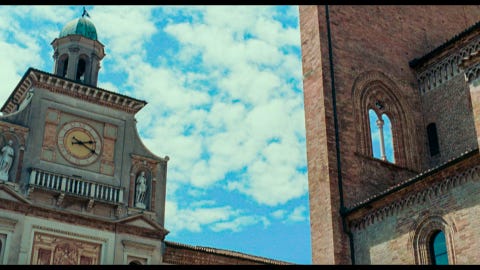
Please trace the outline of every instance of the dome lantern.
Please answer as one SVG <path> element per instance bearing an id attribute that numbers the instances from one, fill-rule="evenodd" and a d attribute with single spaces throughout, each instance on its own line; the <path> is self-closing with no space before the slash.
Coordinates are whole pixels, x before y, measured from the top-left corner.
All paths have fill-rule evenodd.
<path id="1" fill-rule="evenodd" d="M 54 53 L 53 57 L 55 62 L 53 74 L 96 87 L 100 66 L 100 62 L 105 55 L 104 50 L 104 46 L 98 41 L 96 28 L 93 23 L 89 20 L 90 16 L 84 7 L 82 16 L 67 23 L 60 32 L 59 36 L 51 43 L 54 49 Z"/>

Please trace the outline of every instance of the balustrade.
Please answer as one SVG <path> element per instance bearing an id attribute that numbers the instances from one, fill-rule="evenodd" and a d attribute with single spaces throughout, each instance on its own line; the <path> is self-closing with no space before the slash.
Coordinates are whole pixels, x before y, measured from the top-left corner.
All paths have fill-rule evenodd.
<path id="1" fill-rule="evenodd" d="M 43 188 L 44 189 L 52 190 L 67 194 L 108 202 L 116 204 L 123 203 L 123 189 L 118 187 L 103 184 L 74 177 L 58 174 L 37 169 L 32 169 L 30 176 L 30 186 Z"/>

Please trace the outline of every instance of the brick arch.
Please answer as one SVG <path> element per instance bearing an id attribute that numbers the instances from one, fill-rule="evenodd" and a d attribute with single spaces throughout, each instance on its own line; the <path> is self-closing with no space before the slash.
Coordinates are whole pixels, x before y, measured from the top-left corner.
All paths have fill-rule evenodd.
<path id="1" fill-rule="evenodd" d="M 354 82 L 352 90 L 352 96 L 356 135 L 358 142 L 356 151 L 361 154 L 367 156 L 373 156 L 372 149 L 370 129 L 370 123 L 367 110 L 372 109 L 379 115 L 386 114 L 390 119 L 392 126 L 392 132 L 395 162 L 398 165 L 412 169 L 419 170 L 420 163 L 419 158 L 414 155 L 415 143 L 414 139 L 416 130 L 415 122 L 411 114 L 408 113 L 410 109 L 406 100 L 401 94 L 400 88 L 396 85 L 394 81 L 380 71 L 368 71 L 359 75 Z M 375 106 L 376 101 L 380 100 L 385 108 L 380 109 Z"/>
<path id="2" fill-rule="evenodd" d="M 442 231 L 445 235 L 448 256 L 449 264 L 455 264 L 455 252 L 453 238 L 454 235 L 457 231 L 454 221 L 445 219 L 440 214 L 432 214 L 425 217 L 413 225 L 410 240 L 410 244 L 413 248 L 415 263 L 423 265 L 427 264 L 431 264 L 431 259 L 429 249 L 429 243 L 433 234 L 438 231 Z"/>

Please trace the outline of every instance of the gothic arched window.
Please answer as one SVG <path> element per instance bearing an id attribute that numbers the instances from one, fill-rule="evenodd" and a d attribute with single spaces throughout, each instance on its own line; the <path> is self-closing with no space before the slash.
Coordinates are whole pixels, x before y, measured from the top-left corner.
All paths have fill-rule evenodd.
<path id="1" fill-rule="evenodd" d="M 382 114 L 380 119 L 375 110 L 371 109 L 369 111 L 370 129 L 372 145 L 372 149 L 373 157 L 380 159 L 385 161 L 394 162 L 394 154 L 392 132 L 392 127 L 390 119 L 385 113 Z"/>
<path id="2" fill-rule="evenodd" d="M 436 231 L 432 236 L 430 240 L 430 244 L 429 247 L 431 260 L 433 265 L 448 265 L 448 256 L 446 243 L 445 234 L 441 231 Z"/>
<path id="3" fill-rule="evenodd" d="M 410 104 L 403 94 L 399 87 L 389 78 L 383 73 L 376 71 L 369 71 L 362 74 L 355 80 L 352 93 L 354 120 L 356 132 L 356 150 L 358 154 L 365 156 L 377 158 L 413 170 L 420 170 L 422 163 L 417 151 L 418 147 L 416 137 L 416 124 L 413 113 L 411 113 Z"/>

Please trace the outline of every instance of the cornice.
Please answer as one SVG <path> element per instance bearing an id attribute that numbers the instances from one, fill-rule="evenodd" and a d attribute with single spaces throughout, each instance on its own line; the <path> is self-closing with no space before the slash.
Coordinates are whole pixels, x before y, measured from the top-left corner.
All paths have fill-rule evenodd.
<path id="1" fill-rule="evenodd" d="M 480 29 L 480 20 L 474 24 L 444 43 L 422 57 L 414 59 L 409 62 L 410 67 L 415 68 L 424 65 L 433 59 L 446 50 L 452 47 L 456 44 L 463 39 L 466 39 L 474 33 Z"/>
<path id="2" fill-rule="evenodd" d="M 466 82 L 470 83 L 474 81 L 480 77 L 480 54 L 478 50 L 471 54 L 467 57 L 463 58 L 460 67 L 464 70 L 465 74 L 465 78 Z"/>
<path id="3" fill-rule="evenodd" d="M 234 251 L 227 250 L 207 247 L 198 246 L 194 246 L 170 241 L 165 241 L 166 247 L 192 250 L 207 253 L 225 256 L 238 259 L 248 260 L 256 262 L 265 264 L 282 265 L 292 265 L 292 263 L 287 262 L 283 261 L 275 260 L 262 257 L 250 255 Z M 172 261 L 172 263 L 182 264 L 182 261 Z"/>
<path id="4" fill-rule="evenodd" d="M 77 98 L 99 105 L 104 106 L 134 114 L 144 107 L 147 103 L 144 101 L 133 98 L 96 87 L 90 86 L 35 69 L 29 68 L 10 96 L 1 109 L 4 114 L 14 113 L 17 108 L 16 104 L 21 103 L 26 96 L 27 91 L 32 87 L 36 87 L 44 89 L 54 93 L 58 93 Z"/>
<path id="5" fill-rule="evenodd" d="M 420 189 L 416 191 L 409 191 L 406 196 L 404 195 L 380 207 L 364 206 L 364 209 L 373 207 L 373 209 L 369 210 L 362 214 L 361 214 L 359 218 L 352 218 L 350 221 L 349 226 L 351 230 L 361 230 L 374 223 L 382 220 L 397 213 L 405 208 L 414 206 L 436 198 L 446 193 L 450 190 L 466 182 L 480 179 L 480 165 L 478 165 L 444 178 L 431 184 L 420 187 Z M 354 212 L 349 215 L 354 215 Z"/>
<path id="6" fill-rule="evenodd" d="M 422 95 L 430 91 L 434 90 L 441 85 L 450 80 L 458 75 L 463 73 L 464 71 L 461 67 L 463 60 L 469 58 L 473 55 L 476 55 L 480 49 L 480 36 L 479 35 L 464 45 L 461 45 L 457 48 L 453 48 L 451 52 L 443 56 L 440 56 L 431 60 L 422 67 L 417 69 L 417 77 L 420 93 Z"/>
<path id="7" fill-rule="evenodd" d="M 155 250 L 156 247 L 154 245 L 150 245 L 129 240 L 124 239 L 121 242 L 125 249 L 126 248 L 132 248 L 136 249 L 145 250 L 151 253 Z"/>
<path id="8" fill-rule="evenodd" d="M 33 226 L 32 224 L 32 229 L 36 229 L 45 232 L 49 232 L 68 236 L 81 238 L 93 240 L 99 242 L 105 242 L 109 239 L 103 237 L 99 237 L 94 235 L 90 235 L 82 234 L 75 232 L 63 230 L 57 228 L 53 228 L 45 226 L 42 226 L 34 224 Z"/>

